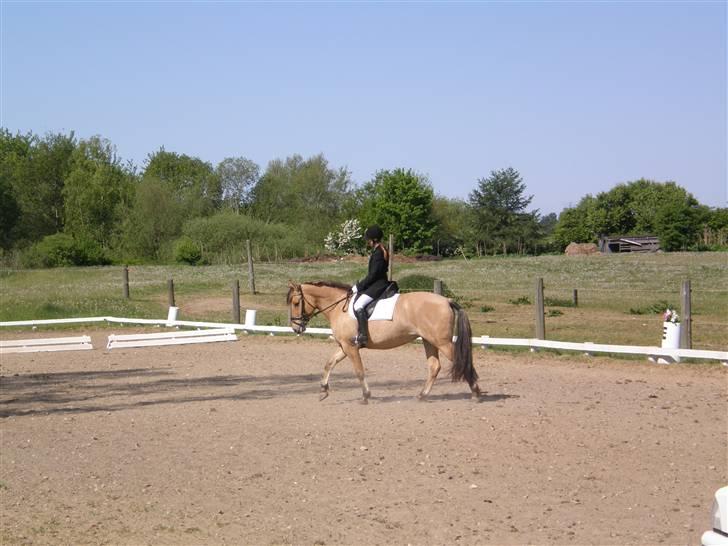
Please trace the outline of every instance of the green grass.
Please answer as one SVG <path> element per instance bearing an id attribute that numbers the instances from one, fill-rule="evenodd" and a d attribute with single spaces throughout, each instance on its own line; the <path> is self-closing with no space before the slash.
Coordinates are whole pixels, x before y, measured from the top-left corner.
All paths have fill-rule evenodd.
<path id="1" fill-rule="evenodd" d="M 548 339 L 634 345 L 659 345 L 661 338 L 660 308 L 665 303 L 679 306 L 681 281 L 692 280 L 693 347 L 724 351 L 728 346 L 728 253 L 709 253 L 662 253 L 646 255 L 499 257 L 465 260 L 461 258 L 432 262 L 393 262 L 395 279 L 414 274 L 442 280 L 467 309 L 475 334 L 497 337 L 533 337 L 534 327 L 533 305 L 536 281 L 540 276 L 544 281 L 547 319 L 545 332 Z M 123 317 L 166 318 L 167 300 L 167 279 L 174 278 L 176 302 L 180 309 L 179 319 L 219 321 L 230 321 L 231 285 L 236 278 L 241 282 L 241 308 L 258 308 L 258 324 L 287 324 L 285 301 L 288 280 L 302 281 L 326 279 L 352 283 L 366 274 L 366 261 L 255 264 L 257 295 L 249 294 L 246 263 L 235 266 L 131 266 L 129 270 L 131 299 L 122 298 L 122 267 L 103 267 L 0 271 L 0 321 L 111 315 Z M 206 299 L 217 300 L 218 306 L 196 305 Z M 578 289 L 578 307 L 572 307 L 573 290 Z M 311 326 L 326 326 L 325 320 L 317 318 Z"/>

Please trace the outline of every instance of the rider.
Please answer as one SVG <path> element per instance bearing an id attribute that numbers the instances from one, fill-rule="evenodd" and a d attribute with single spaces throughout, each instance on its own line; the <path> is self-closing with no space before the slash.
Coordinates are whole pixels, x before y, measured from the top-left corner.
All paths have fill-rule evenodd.
<path id="1" fill-rule="evenodd" d="M 382 244 L 383 232 L 379 226 L 373 225 L 366 230 L 365 237 L 368 247 L 373 249 L 369 260 L 367 276 L 356 284 L 353 288 L 353 293 L 358 294 L 352 307 L 358 323 L 358 334 L 352 341 L 361 348 L 366 347 L 368 341 L 367 324 L 367 315 L 366 306 L 381 295 L 388 286 L 388 278 L 389 256 L 387 251 Z"/>

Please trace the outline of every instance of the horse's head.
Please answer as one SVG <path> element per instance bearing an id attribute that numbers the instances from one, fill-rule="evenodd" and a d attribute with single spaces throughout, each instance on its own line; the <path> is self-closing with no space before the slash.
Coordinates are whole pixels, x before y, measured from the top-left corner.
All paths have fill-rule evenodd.
<path id="1" fill-rule="evenodd" d="M 287 298 L 289 322 L 295 333 L 300 334 L 306 330 L 306 326 L 315 310 L 313 305 L 306 301 L 303 291 L 302 285 L 289 281 L 288 285 L 289 287 Z"/>
<path id="2" fill-rule="evenodd" d="M 308 282 L 304 284 L 299 284 L 289 281 L 288 286 L 287 303 L 289 307 L 289 321 L 294 331 L 299 334 L 304 332 L 309 321 L 320 312 L 325 314 L 342 302 L 347 301 L 351 296 L 351 286 L 346 284 L 333 281 L 324 281 Z M 304 285 L 308 292 L 304 293 Z"/>

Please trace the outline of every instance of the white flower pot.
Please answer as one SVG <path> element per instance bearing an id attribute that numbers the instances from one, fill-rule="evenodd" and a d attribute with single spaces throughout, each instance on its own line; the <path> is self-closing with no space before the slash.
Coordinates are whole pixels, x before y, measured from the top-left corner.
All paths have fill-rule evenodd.
<path id="1" fill-rule="evenodd" d="M 178 307 L 174 306 L 170 306 L 168 310 L 168 313 L 167 322 L 166 326 L 170 327 L 174 326 L 173 322 L 177 320 L 178 312 Z"/>
<path id="2" fill-rule="evenodd" d="M 681 327 L 680 323 L 667 322 L 663 322 L 663 331 L 661 348 L 678 349 L 680 346 L 680 337 Z M 668 364 L 674 361 L 679 362 L 681 358 L 677 357 L 673 358 L 669 357 L 658 357 L 658 363 Z"/>

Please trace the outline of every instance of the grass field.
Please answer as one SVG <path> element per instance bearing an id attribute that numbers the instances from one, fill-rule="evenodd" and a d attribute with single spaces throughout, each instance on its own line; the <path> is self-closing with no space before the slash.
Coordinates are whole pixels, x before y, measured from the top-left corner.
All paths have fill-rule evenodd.
<path id="1" fill-rule="evenodd" d="M 394 262 L 394 279 L 416 273 L 442 279 L 468 311 L 475 335 L 503 337 L 533 337 L 534 328 L 534 299 L 536 278 L 544 278 L 546 303 L 546 338 L 557 340 L 640 345 L 659 345 L 661 338 L 661 316 L 656 312 L 669 305 L 680 309 L 680 288 L 682 280 L 692 280 L 693 348 L 724 350 L 728 347 L 728 253 L 659 253 L 647 255 L 500 257 L 465 260 L 461 258 L 434 262 Z M 353 282 L 365 275 L 366 261 L 361 260 L 327 262 L 255 264 L 256 296 L 248 293 L 247 265 L 194 267 L 182 266 L 134 266 L 129 268 L 131 299 L 125 300 L 122 295 L 122 267 L 112 267 L 9 271 L 0 271 L 0 321 L 111 315 L 120 317 L 161 318 L 166 316 L 168 279 L 174 279 L 180 320 L 231 321 L 231 285 L 236 278 L 241 282 L 241 308 L 258 309 L 258 324 L 286 324 L 285 296 L 288 278 L 299 281 L 326 279 Z M 578 307 L 572 307 L 573 289 L 578 289 Z"/>

